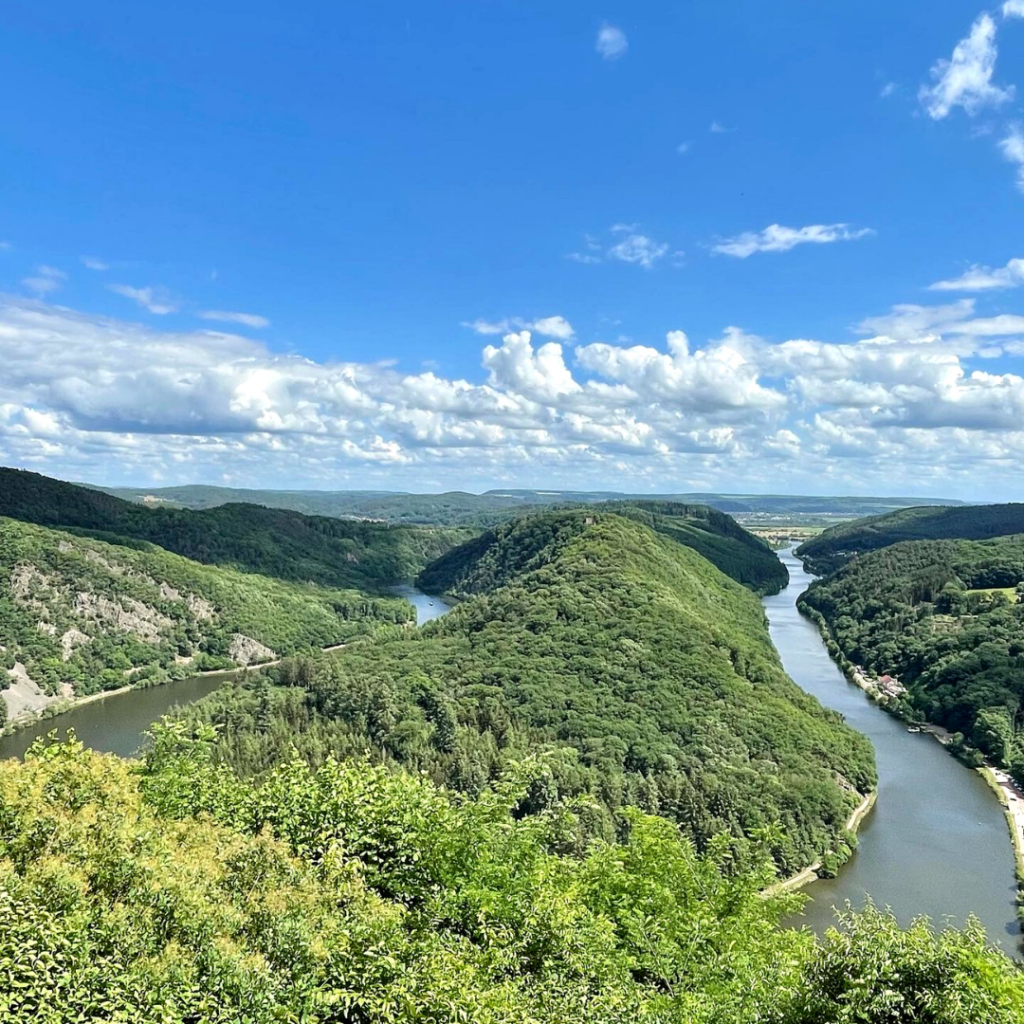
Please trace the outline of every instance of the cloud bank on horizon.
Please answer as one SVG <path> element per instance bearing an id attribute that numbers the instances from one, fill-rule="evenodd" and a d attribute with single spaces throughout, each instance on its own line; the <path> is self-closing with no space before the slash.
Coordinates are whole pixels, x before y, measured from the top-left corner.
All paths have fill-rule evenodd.
<path id="1" fill-rule="evenodd" d="M 1024 316 L 977 317 L 972 298 L 938 306 L 902 305 L 858 325 L 859 340 L 835 343 L 798 338 L 772 344 L 732 326 L 718 338 L 694 345 L 682 330 L 669 330 L 660 344 L 536 342 L 529 326 L 553 339 L 569 339 L 574 330 L 563 316 L 516 320 L 496 343 L 484 346 L 477 380 L 399 371 L 386 363 L 324 362 L 271 352 L 263 343 L 231 333 L 203 330 L 174 332 L 77 312 L 37 300 L 6 299 L 0 307 L 5 372 L 0 383 L 0 461 L 78 479 L 95 476 L 97 466 L 118 466 L 117 479 L 156 483 L 202 480 L 339 487 L 353 480 L 425 485 L 452 474 L 485 487 L 512 480 L 662 491 L 720 484 L 738 476 L 755 488 L 787 481 L 794 487 L 840 490 L 891 489 L 942 492 L 977 488 L 978 477 L 1007 472 L 1024 460 L 1024 377 L 985 371 L 984 362 L 1024 352 Z M 476 332 L 491 333 L 490 322 L 469 323 Z"/>

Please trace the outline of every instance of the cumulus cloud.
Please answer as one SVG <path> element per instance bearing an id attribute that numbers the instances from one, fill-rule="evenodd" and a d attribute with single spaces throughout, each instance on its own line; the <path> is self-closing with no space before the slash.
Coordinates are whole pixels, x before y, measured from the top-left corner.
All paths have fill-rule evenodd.
<path id="1" fill-rule="evenodd" d="M 36 268 L 35 274 L 22 279 L 22 284 L 28 289 L 37 295 L 44 296 L 60 288 L 63 282 L 67 277 L 66 273 L 56 268 L 46 265 L 41 265 Z"/>
<path id="2" fill-rule="evenodd" d="M 105 271 L 109 269 L 109 265 L 105 262 L 95 257 L 84 256 L 80 258 L 82 263 L 87 269 L 100 272 Z"/>
<path id="3" fill-rule="evenodd" d="M 1002 6 L 1002 13 L 1005 18 L 1021 17 L 1024 18 L 1024 0 L 1006 0 Z"/>
<path id="4" fill-rule="evenodd" d="M 447 378 L 433 371 L 407 373 L 385 363 L 331 362 L 275 353 L 258 341 L 220 330 L 171 331 L 79 313 L 36 300 L 0 300 L 0 461 L 80 479 L 110 477 L 112 468 L 137 481 L 206 479 L 249 484 L 409 485 L 438 489 L 472 480 L 544 481 L 666 491 L 733 486 L 770 490 L 892 489 L 894 479 L 914 479 L 916 491 L 950 494 L 986 478 L 999 479 L 1001 488 L 1024 485 L 1024 378 L 990 359 L 1023 351 L 1024 317 L 1009 313 L 979 318 L 970 298 L 935 306 L 904 305 L 862 322 L 858 341 L 795 339 L 772 343 L 734 327 L 701 344 L 674 329 L 658 344 L 596 341 L 566 346 L 568 323 L 561 317 L 538 318 L 553 335 L 525 328 L 508 330 L 481 352 L 481 369 L 467 379 Z"/>
<path id="5" fill-rule="evenodd" d="M 692 147 L 689 141 L 680 142 L 676 147 L 676 152 L 680 155 L 684 155 L 689 152 Z"/>
<path id="6" fill-rule="evenodd" d="M 760 232 L 748 231 L 734 237 L 726 239 L 712 247 L 712 252 L 744 259 L 756 253 L 788 251 L 798 245 L 810 243 L 821 244 L 860 239 L 874 234 L 873 230 L 867 228 L 855 229 L 844 223 L 827 225 L 811 225 L 799 228 L 790 228 L 773 223 Z"/>
<path id="7" fill-rule="evenodd" d="M 604 60 L 616 60 L 624 56 L 628 49 L 628 41 L 624 32 L 619 27 L 606 23 L 599 29 L 596 41 L 596 51 Z"/>
<path id="8" fill-rule="evenodd" d="M 714 134 L 726 133 L 729 130 L 717 120 L 713 120 L 709 127 L 709 131 Z"/>
<path id="9" fill-rule="evenodd" d="M 960 277 L 936 282 L 929 286 L 932 291 L 980 291 L 1011 288 L 1024 284 L 1024 258 L 1012 258 L 1003 268 L 991 268 L 975 264 Z"/>
<path id="10" fill-rule="evenodd" d="M 155 287 L 144 287 L 138 288 L 123 284 L 108 284 L 109 290 L 117 294 L 132 300 L 153 314 L 158 315 L 164 315 L 177 312 L 178 306 L 171 298 L 166 289 Z"/>
<path id="11" fill-rule="evenodd" d="M 267 318 L 256 314 L 242 312 L 213 310 L 206 310 L 199 313 L 199 317 L 206 320 L 237 324 L 258 329 L 267 327 L 271 324 Z"/>
<path id="12" fill-rule="evenodd" d="M 930 116 L 936 120 L 945 118 L 958 105 L 970 116 L 987 106 L 997 106 L 1012 99 L 1014 95 L 1014 86 L 1000 87 L 992 83 L 997 54 L 996 39 L 996 25 L 990 14 L 984 13 L 975 20 L 967 37 L 958 42 L 950 60 L 941 59 L 931 68 L 932 86 L 921 86 L 918 97 Z"/>

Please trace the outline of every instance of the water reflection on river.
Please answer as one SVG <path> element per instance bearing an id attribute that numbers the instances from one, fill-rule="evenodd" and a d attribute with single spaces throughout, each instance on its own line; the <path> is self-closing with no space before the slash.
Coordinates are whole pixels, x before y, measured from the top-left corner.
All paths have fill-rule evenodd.
<path id="1" fill-rule="evenodd" d="M 0 737 L 0 758 L 22 757 L 36 738 L 55 730 L 62 739 L 70 729 L 74 729 L 77 738 L 90 748 L 127 757 L 136 753 L 146 740 L 145 733 L 153 722 L 169 712 L 172 707 L 196 701 L 208 695 L 229 679 L 239 675 L 237 671 L 197 676 L 174 683 L 115 694 L 101 700 L 86 704 L 8 735 Z M 396 592 L 410 601 L 416 609 L 418 625 L 444 614 L 450 607 L 439 599 L 423 594 L 411 586 L 395 587 Z"/>
<path id="2" fill-rule="evenodd" d="M 837 878 L 814 883 L 804 891 L 813 898 L 796 923 L 806 923 L 819 933 L 834 920 L 833 906 L 862 906 L 868 893 L 879 907 L 890 906 L 902 924 L 923 913 L 941 925 L 947 918 L 961 925 L 972 912 L 982 922 L 991 940 L 1016 953 L 1020 931 L 1015 914 L 1016 889 L 1012 848 L 1002 809 L 979 774 L 962 766 L 929 735 L 908 733 L 907 727 L 869 701 L 861 690 L 847 681 L 828 655 L 815 626 L 799 614 L 794 603 L 812 580 L 790 550 L 780 554 L 790 573 L 790 586 L 780 594 L 764 600 L 772 638 L 790 677 L 825 705 L 842 713 L 850 726 L 868 736 L 875 746 L 879 778 L 877 805 L 859 829 L 860 848 Z"/>

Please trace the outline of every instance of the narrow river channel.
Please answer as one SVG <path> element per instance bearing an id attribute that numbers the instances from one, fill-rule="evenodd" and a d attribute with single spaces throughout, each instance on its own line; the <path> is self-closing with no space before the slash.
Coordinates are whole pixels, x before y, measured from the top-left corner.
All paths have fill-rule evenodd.
<path id="1" fill-rule="evenodd" d="M 239 673 L 235 671 L 196 676 L 174 683 L 115 694 L 107 698 L 83 705 L 0 738 L 0 758 L 22 757 L 36 738 L 55 730 L 62 739 L 73 728 L 79 740 L 92 749 L 128 757 L 136 753 L 145 741 L 145 734 L 151 725 L 174 706 L 200 700 Z M 442 615 L 450 608 L 444 602 L 424 594 L 409 585 L 395 587 L 395 592 L 409 601 L 416 610 L 418 626 Z"/>
<path id="2" fill-rule="evenodd" d="M 938 926 L 948 921 L 960 925 L 973 913 L 985 928 L 990 940 L 1016 955 L 1021 937 L 1015 914 L 1016 885 L 1010 837 L 1000 805 L 978 773 L 962 766 L 928 734 L 910 734 L 905 726 L 869 701 L 862 691 L 847 680 L 826 652 L 816 626 L 799 614 L 795 601 L 813 580 L 790 549 L 779 553 L 790 574 L 790 584 L 781 594 L 763 600 L 773 640 L 789 676 L 826 706 L 840 712 L 851 727 L 868 736 L 875 747 L 879 779 L 877 804 L 859 829 L 860 848 L 835 879 L 817 881 L 803 891 L 812 898 L 793 924 L 806 924 L 820 934 L 834 919 L 833 907 L 850 902 L 858 909 L 869 894 L 879 908 L 889 906 L 904 926 L 918 915 L 928 915 Z"/>

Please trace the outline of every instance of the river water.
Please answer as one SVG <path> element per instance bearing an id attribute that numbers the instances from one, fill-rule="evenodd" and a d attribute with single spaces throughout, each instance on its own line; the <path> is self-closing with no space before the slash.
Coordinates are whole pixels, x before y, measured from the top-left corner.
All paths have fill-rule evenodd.
<path id="1" fill-rule="evenodd" d="M 908 733 L 907 727 L 869 701 L 863 691 L 848 681 L 829 656 L 816 626 L 798 613 L 795 601 L 813 580 L 790 549 L 779 554 L 790 573 L 790 585 L 780 594 L 764 599 L 771 635 L 789 676 L 821 703 L 842 713 L 849 726 L 868 736 L 875 747 L 879 779 L 877 804 L 859 829 L 859 849 L 835 879 L 817 881 L 803 891 L 812 898 L 795 924 L 805 923 L 818 933 L 834 921 L 834 907 L 850 902 L 859 909 L 868 893 L 879 907 L 889 906 L 903 925 L 922 913 L 939 925 L 948 920 L 961 926 L 972 912 L 985 928 L 991 941 L 1016 954 L 1021 935 L 1015 914 L 1016 885 L 1011 841 L 1001 807 L 979 774 L 961 765 L 930 735 Z"/>
<path id="2" fill-rule="evenodd" d="M 153 722 L 169 712 L 172 707 L 201 699 L 238 674 L 240 669 L 226 672 L 203 675 L 164 685 L 124 692 L 78 707 L 0 738 L 0 758 L 22 757 L 35 739 L 55 730 L 61 739 L 73 728 L 79 740 L 92 749 L 128 757 L 136 753 L 146 740 L 145 733 Z M 442 615 L 450 608 L 441 600 L 421 593 L 408 584 L 395 588 L 395 592 L 410 601 L 416 610 L 418 626 Z"/>

